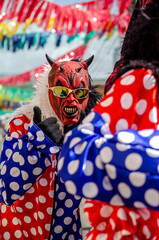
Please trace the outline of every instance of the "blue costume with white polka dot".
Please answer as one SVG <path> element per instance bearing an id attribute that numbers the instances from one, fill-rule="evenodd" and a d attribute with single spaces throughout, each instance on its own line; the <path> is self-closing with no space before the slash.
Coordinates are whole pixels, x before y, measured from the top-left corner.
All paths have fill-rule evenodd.
<path id="1" fill-rule="evenodd" d="M 45 135 L 35 123 L 28 125 L 27 133 L 20 137 L 22 138 L 17 138 L 17 136 L 11 136 L 9 131 L 5 139 L 4 146 L 2 153 L 1 159 L 0 186 L 0 202 L 2 202 L 9 206 L 11 205 L 11 209 L 15 209 L 14 215 L 15 214 L 14 218 L 18 219 L 18 209 L 22 211 L 24 210 L 17 206 L 12 208 L 15 201 L 19 201 L 19 198 L 21 203 L 23 198 L 25 198 L 25 193 L 31 189 L 37 181 L 43 174 L 51 164 L 52 160 L 51 158 L 52 154 L 58 154 L 60 148 Z M 63 239 L 78 240 L 82 239 L 82 232 L 79 213 L 78 209 L 81 199 L 81 197 L 74 196 L 66 191 L 64 183 L 60 179 L 59 174 L 56 173 L 56 188 L 54 198 L 54 203 L 52 202 L 53 213 L 52 218 L 51 226 L 49 239 Z M 46 199 L 39 194 L 40 195 L 36 197 L 42 202 Z M 25 227 L 26 223 L 25 225 L 21 226 L 21 230 L 26 234 Z M 29 213 L 28 216 L 24 216 L 26 222 L 30 220 Z M 41 218 L 42 220 L 43 213 L 40 213 Z M 23 237 L 19 239 L 26 239 Z M 16 131 L 15 133 L 12 135 L 16 135 Z M 30 206 L 32 204 L 30 201 Z"/>
<path id="2" fill-rule="evenodd" d="M 110 132 L 107 124 L 101 115 L 94 111 L 92 111 L 83 121 L 81 125 L 67 134 L 65 138 L 65 144 L 61 152 L 58 167 L 61 176 L 65 183 L 68 192 L 72 194 L 81 196 L 90 199 L 94 199 L 104 201 L 117 206 L 124 205 L 134 207 L 146 206 L 147 207 L 155 210 L 159 210 L 159 137 L 159 131 L 151 129 L 139 131 L 127 130 L 118 131 L 113 136 Z"/>

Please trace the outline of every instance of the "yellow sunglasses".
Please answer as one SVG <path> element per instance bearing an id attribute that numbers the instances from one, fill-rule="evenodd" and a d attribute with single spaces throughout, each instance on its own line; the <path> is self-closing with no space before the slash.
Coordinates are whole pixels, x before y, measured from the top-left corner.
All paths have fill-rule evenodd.
<path id="1" fill-rule="evenodd" d="M 71 90 L 71 89 L 61 86 L 54 86 L 56 87 L 51 87 L 48 89 L 52 90 L 53 94 L 58 97 L 62 98 L 66 98 L 70 95 L 69 94 L 73 92 L 76 98 L 79 99 L 83 99 L 87 97 L 89 93 L 89 89 L 85 88 L 80 88 Z"/>

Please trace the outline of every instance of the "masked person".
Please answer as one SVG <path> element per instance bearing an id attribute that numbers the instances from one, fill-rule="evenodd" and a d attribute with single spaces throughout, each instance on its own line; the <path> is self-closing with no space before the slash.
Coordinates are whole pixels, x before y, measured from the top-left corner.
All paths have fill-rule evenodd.
<path id="1" fill-rule="evenodd" d="M 67 193 L 64 185 L 56 171 L 56 159 L 60 149 L 64 134 L 75 125 L 77 125 L 90 111 L 93 106 L 95 106 L 101 97 L 99 93 L 92 87 L 91 78 L 87 70 L 92 61 L 94 56 L 84 61 L 77 59 L 68 59 L 68 57 L 59 61 L 55 61 L 46 55 L 48 61 L 51 66 L 46 66 L 43 74 L 37 82 L 35 95 L 31 103 L 23 106 L 16 110 L 10 123 L 10 127 L 4 142 L 1 156 L 0 179 L 0 200 L 1 204 L 0 219 L 0 239 L 8 240 L 21 239 L 56 239 L 82 239 L 82 233 L 78 208 L 80 203 L 81 198 Z"/>
<path id="2" fill-rule="evenodd" d="M 112 74 L 106 83 L 105 90 L 105 95 L 78 127 L 66 134 L 58 162 L 58 169 L 69 193 L 75 195 L 82 196 L 88 199 L 85 205 L 85 211 L 93 228 L 89 233 L 86 238 L 88 240 L 100 239 L 105 240 L 124 240 L 159 239 L 159 129 L 159 40 L 159 0 L 153 0 L 146 2 L 138 1 L 125 37 L 121 53 L 121 58 Z"/>

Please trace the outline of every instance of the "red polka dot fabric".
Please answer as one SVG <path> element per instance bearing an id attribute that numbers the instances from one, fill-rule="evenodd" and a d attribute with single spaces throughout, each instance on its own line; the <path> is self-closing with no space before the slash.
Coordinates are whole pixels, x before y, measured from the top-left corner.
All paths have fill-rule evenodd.
<path id="1" fill-rule="evenodd" d="M 85 240 L 132 240 L 151 239 L 151 240 L 155 239 L 157 240 L 159 236 L 159 227 L 157 223 L 157 219 L 159 218 L 158 213 L 149 210 L 145 208 L 139 209 L 134 210 L 133 208 L 122 207 L 118 207 L 114 206 L 98 201 L 86 201 L 85 208 L 85 212 L 90 222 L 94 229 L 90 231 Z"/>
<path id="2" fill-rule="evenodd" d="M 115 82 L 111 88 L 106 94 L 99 104 L 94 108 L 95 111 L 101 114 L 108 124 L 111 131 L 113 135 L 116 131 L 127 129 L 141 130 L 150 128 L 154 129 L 158 129 L 159 120 L 158 119 L 158 112 L 159 112 L 157 100 L 157 93 L 158 89 L 155 77 L 152 74 L 151 70 L 146 70 L 143 68 L 136 70 L 130 70 L 130 72 L 123 75 Z"/>
<path id="3" fill-rule="evenodd" d="M 145 129 L 159 129 L 159 109 L 157 99 L 158 86 L 155 78 L 151 71 L 143 68 L 142 69 L 132 70 L 121 76 L 113 85 L 100 102 L 93 110 L 97 112 L 103 117 L 108 124 L 111 132 L 113 134 L 118 131 L 126 129 L 142 130 Z M 145 208 L 139 209 L 123 207 L 118 207 L 98 201 L 86 201 L 85 212 L 88 217 L 93 228 L 85 239 L 88 240 L 135 240 L 148 239 L 155 240 L 159 239 L 159 213 Z"/>
<path id="4" fill-rule="evenodd" d="M 1 218 L 0 235 L 0 239 L 4 240 L 8 240 L 21 239 L 21 240 L 28 239 L 36 239 L 40 240 L 48 239 L 51 227 L 51 221 L 53 209 L 54 193 L 54 185 L 55 165 L 54 154 L 52 160 L 52 164 L 30 189 L 28 190 L 26 194 L 10 206 L 7 206 L 2 203 L 1 202 L 0 220 Z M 10 133 L 12 137 L 20 138 L 24 134 L 27 132 L 30 121 L 24 115 L 17 118 L 11 122 L 10 129 Z"/>

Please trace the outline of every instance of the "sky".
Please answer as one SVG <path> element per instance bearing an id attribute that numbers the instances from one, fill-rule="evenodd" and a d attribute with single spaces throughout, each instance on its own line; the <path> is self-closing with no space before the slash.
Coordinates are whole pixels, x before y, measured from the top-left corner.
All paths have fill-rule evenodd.
<path id="1" fill-rule="evenodd" d="M 89 2 L 93 0 L 48 0 L 50 1 L 57 4 L 62 5 L 67 5 L 79 3 L 85 2 Z M 115 3 L 117 2 L 115 0 L 114 3 L 112 10 L 112 13 L 117 14 L 117 12 L 115 11 L 117 11 Z"/>
<path id="2" fill-rule="evenodd" d="M 88 2 L 92 0 L 49 0 L 51 1 L 58 4 L 62 5 L 66 5 L 78 3 L 83 2 Z"/>

